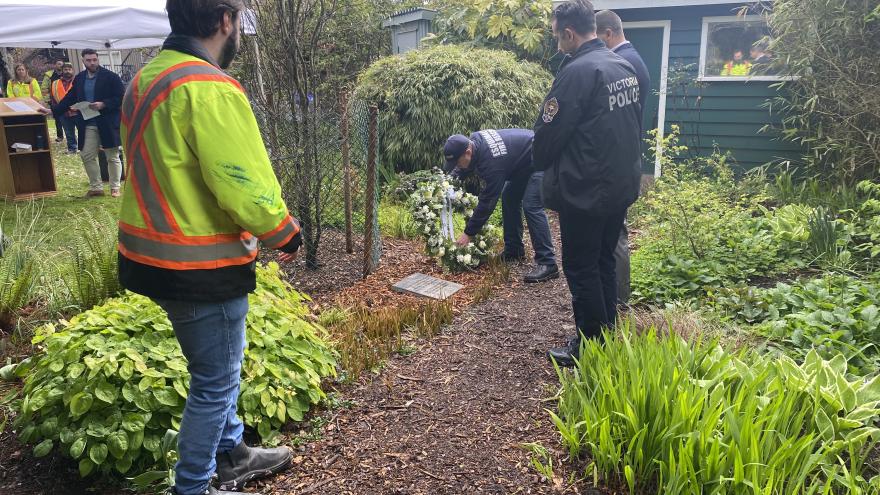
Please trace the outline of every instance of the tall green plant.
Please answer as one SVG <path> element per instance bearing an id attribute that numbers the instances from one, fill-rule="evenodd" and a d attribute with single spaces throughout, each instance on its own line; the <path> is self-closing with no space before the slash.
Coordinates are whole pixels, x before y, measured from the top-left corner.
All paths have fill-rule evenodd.
<path id="1" fill-rule="evenodd" d="M 0 242 L 3 246 L 0 250 L 0 330 L 12 330 L 17 313 L 36 298 L 37 283 L 44 269 L 41 257 L 37 250 L 46 242 L 46 235 L 40 233 L 39 225 L 41 213 L 40 205 L 32 203 L 15 209 L 15 226 L 11 231 L 3 232 L 4 222 L 0 218 Z"/>
<path id="2" fill-rule="evenodd" d="M 660 339 L 653 331 L 637 336 L 625 327 L 618 338 L 607 334 L 604 342 L 585 342 L 574 373 L 559 372 L 562 385 L 558 414 L 551 415 L 573 457 L 588 453 L 591 462 L 585 473 L 627 482 L 631 493 L 642 492 L 689 495 L 716 494 L 862 493 L 880 486 L 880 478 L 866 479 L 865 461 L 880 438 L 880 430 L 874 426 L 874 419 L 880 412 L 880 379 L 851 381 L 846 378 L 846 360 L 841 356 L 826 362 L 812 351 L 801 366 L 786 357 L 775 358 L 751 353 L 729 354 L 714 342 L 688 342 L 676 336 Z"/>
<path id="3" fill-rule="evenodd" d="M 531 127 L 537 115 L 537 110 L 550 84 L 550 75 L 538 65 L 519 61 L 509 52 L 448 46 L 440 46 L 408 52 L 404 55 L 380 59 L 360 76 L 354 97 L 378 105 L 380 109 L 379 122 L 382 162 L 393 165 L 398 172 L 429 169 L 442 163 L 442 145 L 449 134 L 466 133 L 485 128 Z"/>
<path id="4" fill-rule="evenodd" d="M 773 34 L 771 48 L 778 59 L 785 61 L 794 80 L 780 85 L 784 87 L 773 105 L 788 111 L 783 120 L 784 136 L 806 146 L 810 152 L 806 157 L 811 172 L 850 183 L 880 175 L 880 94 L 876 89 L 880 84 L 880 73 L 877 69 L 877 54 L 880 50 L 880 7 L 875 0 L 774 0 L 769 16 L 769 23 Z"/>

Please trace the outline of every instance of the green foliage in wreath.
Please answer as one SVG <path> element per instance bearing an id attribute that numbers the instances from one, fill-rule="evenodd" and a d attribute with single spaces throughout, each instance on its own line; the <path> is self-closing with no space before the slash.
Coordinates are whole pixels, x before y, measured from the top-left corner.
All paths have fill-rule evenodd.
<path id="1" fill-rule="evenodd" d="M 33 444 L 35 457 L 44 456 L 56 450 L 78 461 L 82 477 L 94 472 L 139 473 L 162 460 L 161 442 L 168 430 L 178 430 L 188 390 L 189 376 L 186 363 L 165 312 L 147 298 L 129 293 L 59 324 L 42 326 L 33 341 L 40 351 L 30 359 L 15 366 L 12 375 L 25 378 L 16 424 L 21 442 Z M 256 428 L 264 441 L 270 441 L 285 422 L 302 420 L 308 408 L 326 396 L 320 387 L 322 377 L 335 374 L 335 356 L 325 339 L 326 331 L 305 318 L 307 297 L 296 292 L 280 278 L 277 264 L 258 268 L 258 288 L 249 298 L 250 310 L 247 316 L 248 347 L 245 353 L 238 409 L 246 424 Z"/>
<path id="2" fill-rule="evenodd" d="M 408 201 L 413 219 L 417 223 L 419 231 L 426 241 L 426 250 L 431 256 L 435 257 L 443 268 L 456 272 L 474 269 L 487 260 L 500 239 L 499 230 L 496 226 L 487 223 L 477 235 L 473 236 L 470 243 L 465 246 L 458 246 L 453 239 L 444 238 L 441 227 L 441 216 L 448 191 L 452 191 L 451 204 L 453 212 L 462 213 L 469 219 L 478 202 L 476 197 L 454 186 L 451 178 L 438 171 L 420 183 Z"/>

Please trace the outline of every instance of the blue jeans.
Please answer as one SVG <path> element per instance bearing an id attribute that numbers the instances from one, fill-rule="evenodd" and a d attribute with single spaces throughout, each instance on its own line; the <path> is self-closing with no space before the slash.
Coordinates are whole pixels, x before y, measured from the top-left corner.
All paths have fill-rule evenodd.
<path id="1" fill-rule="evenodd" d="M 175 487 L 179 495 L 203 494 L 216 468 L 215 453 L 231 450 L 242 441 L 243 425 L 236 413 L 240 384 L 240 373 L 246 345 L 245 334 L 245 320 L 248 310 L 248 300 L 245 296 L 225 301 L 212 303 L 159 300 L 154 301 L 167 312 L 182 351 L 188 362 L 188 369 L 191 375 L 190 386 L 178 437 L 179 460 L 175 467 L 176 474 Z"/>
<path id="2" fill-rule="evenodd" d="M 69 117 L 65 115 L 61 115 L 56 118 L 56 126 L 63 129 L 64 136 L 66 137 L 68 151 L 76 152 L 78 148 L 78 145 L 76 133 L 76 125 L 73 117 Z"/>
<path id="3" fill-rule="evenodd" d="M 535 254 L 535 262 L 539 265 L 556 265 L 554 250 L 548 219 L 543 204 L 542 192 L 543 172 L 535 172 L 530 174 L 522 174 L 518 177 L 514 177 L 506 183 L 502 193 L 502 214 L 503 220 L 505 253 L 512 256 L 522 256 L 525 252 L 523 241 L 522 211 L 525 215 L 532 244 Z"/>

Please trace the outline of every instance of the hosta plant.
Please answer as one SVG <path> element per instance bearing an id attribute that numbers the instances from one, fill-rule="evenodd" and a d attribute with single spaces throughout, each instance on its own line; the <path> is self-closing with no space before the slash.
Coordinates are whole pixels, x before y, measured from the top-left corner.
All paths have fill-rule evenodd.
<path id="1" fill-rule="evenodd" d="M 59 324 L 41 327 L 33 341 L 41 349 L 32 359 L 15 367 L 15 375 L 25 377 L 16 425 L 21 442 L 33 444 L 35 456 L 43 456 L 55 450 L 78 461 L 82 477 L 94 471 L 128 473 L 150 467 L 162 458 L 161 440 L 169 429 L 178 430 L 188 390 L 189 377 L 186 363 L 165 313 L 147 298 L 129 293 Z M 258 269 L 258 288 L 250 297 L 250 311 L 247 317 L 248 348 L 245 352 L 238 409 L 246 424 L 256 428 L 265 441 L 285 422 L 301 420 L 306 411 L 325 396 L 320 387 L 321 378 L 335 373 L 335 358 L 324 339 L 326 331 L 306 319 L 305 298 L 280 279 L 277 264 Z"/>
<path id="2" fill-rule="evenodd" d="M 478 202 L 476 197 L 452 185 L 450 177 L 438 172 L 431 179 L 421 182 L 409 199 L 409 206 L 419 231 L 426 240 L 426 251 L 438 260 L 441 266 L 452 271 L 473 270 L 488 259 L 494 246 L 499 242 L 499 229 L 489 222 L 476 234 L 467 246 L 459 246 L 452 237 L 443 233 L 441 218 L 444 210 L 444 204 L 448 204 L 448 221 L 451 226 L 453 212 L 462 213 L 469 219 Z"/>
<path id="3" fill-rule="evenodd" d="M 585 342 L 574 372 L 560 372 L 559 414 L 551 414 L 573 458 L 585 453 L 591 461 L 586 474 L 627 483 L 631 493 L 719 494 L 866 493 L 879 487 L 880 478 L 871 478 L 864 464 L 880 438 L 880 430 L 873 425 L 880 411 L 880 378 L 848 380 L 846 362 L 841 355 L 827 362 L 811 351 L 801 365 L 789 358 L 746 352 L 734 355 L 726 352 L 715 342 L 688 342 L 675 335 L 662 338 L 652 331 L 638 336 L 625 327 L 615 336 L 607 334 L 604 342 Z"/>

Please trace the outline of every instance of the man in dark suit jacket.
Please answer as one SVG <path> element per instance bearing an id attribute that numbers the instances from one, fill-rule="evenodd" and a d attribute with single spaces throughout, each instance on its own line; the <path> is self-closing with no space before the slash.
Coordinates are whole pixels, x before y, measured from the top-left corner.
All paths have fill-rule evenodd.
<path id="1" fill-rule="evenodd" d="M 597 33 L 598 37 L 604 41 L 607 47 L 632 65 L 636 73 L 640 90 L 640 106 L 639 121 L 644 127 L 644 103 L 650 94 L 651 88 L 650 76 L 646 65 L 638 52 L 630 42 L 626 40 L 621 19 L 616 13 L 610 10 L 604 10 L 596 13 Z M 618 288 L 618 298 L 620 302 L 626 303 L 630 295 L 630 257 L 628 241 L 628 230 L 626 224 L 624 225 L 614 253 L 615 257 Z"/>
<path id="2" fill-rule="evenodd" d="M 121 144 L 119 132 L 120 126 L 121 106 L 125 90 L 123 83 L 117 74 L 100 66 L 96 50 L 86 49 L 81 52 L 86 69 L 75 77 L 73 86 L 67 95 L 52 108 L 55 113 L 65 112 L 79 102 L 89 102 L 88 108 L 99 112 L 99 116 L 85 120 L 80 112 L 75 119 L 79 136 L 78 145 L 86 172 L 89 179 L 89 190 L 85 197 L 103 196 L 104 192 L 102 183 L 98 158 L 99 149 L 103 152 L 108 163 L 111 196 L 118 197 L 120 193 L 122 166 L 118 150 Z"/>

